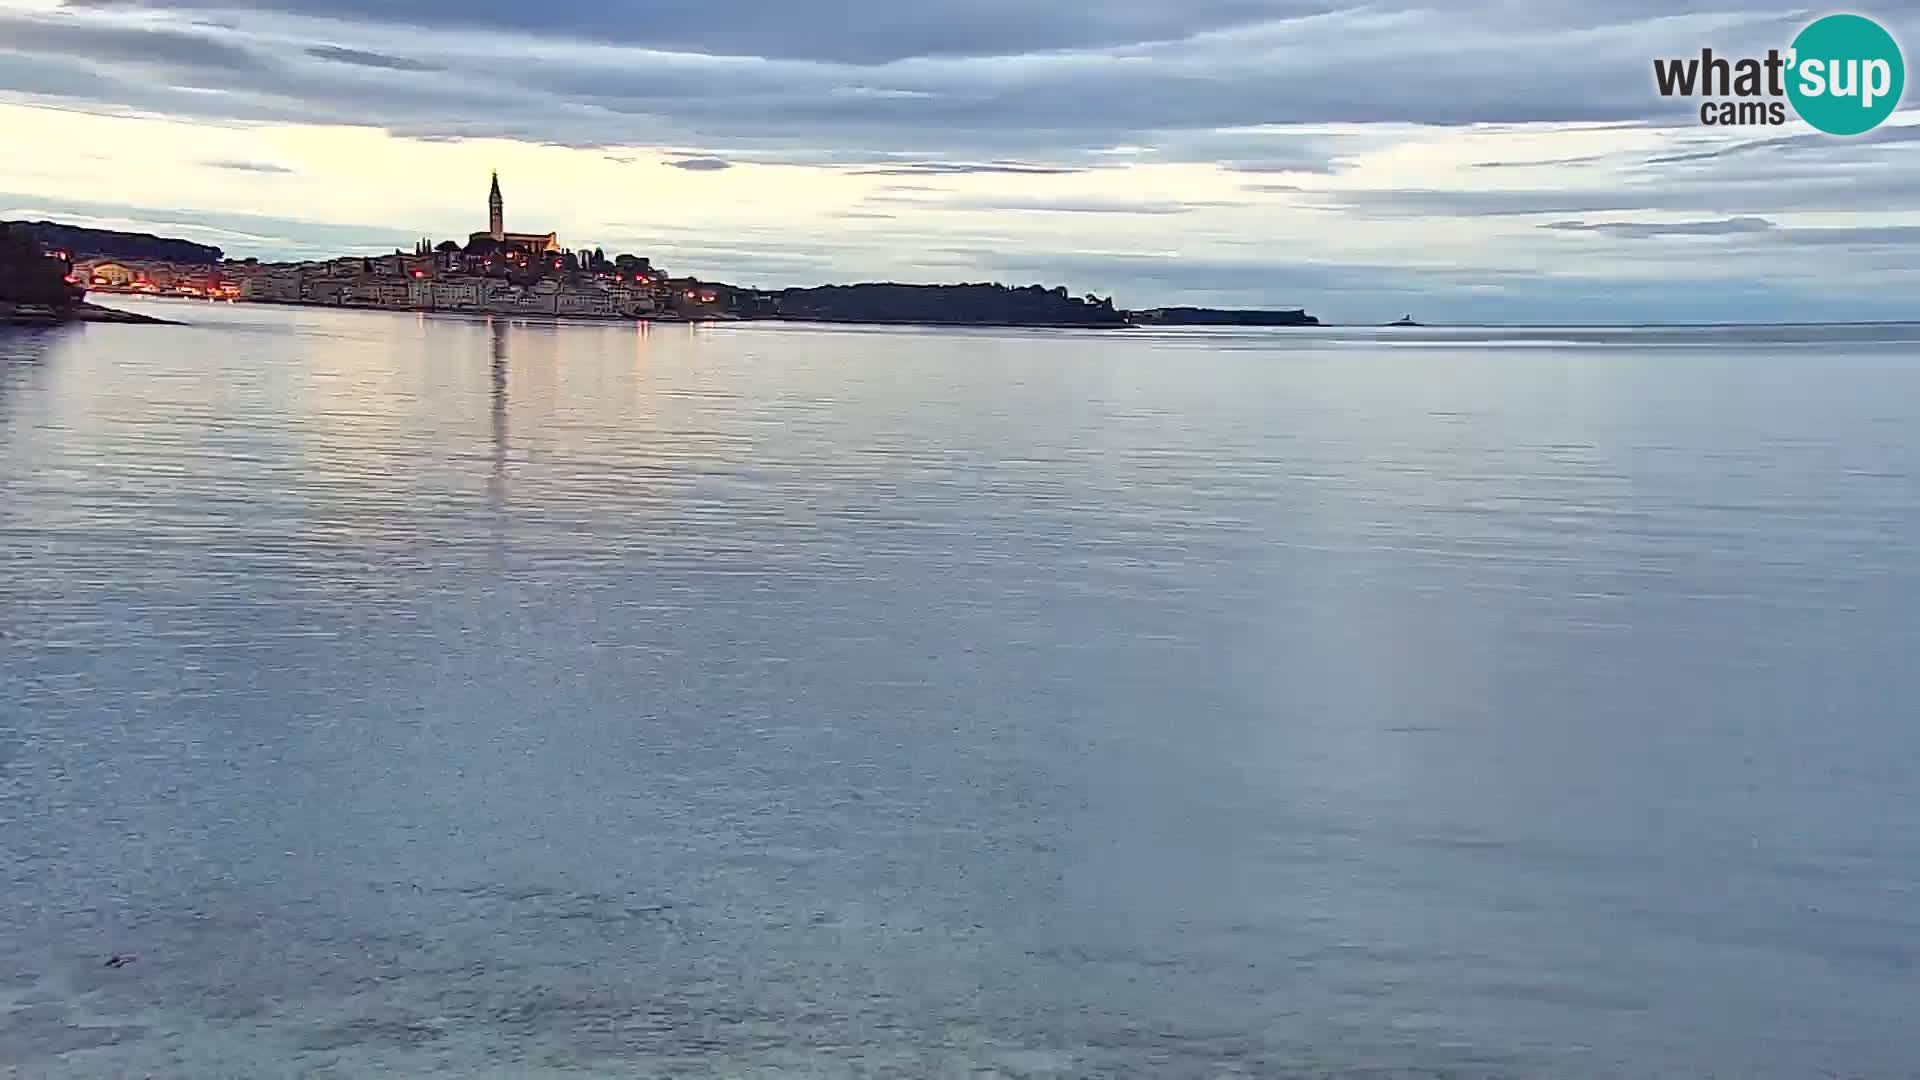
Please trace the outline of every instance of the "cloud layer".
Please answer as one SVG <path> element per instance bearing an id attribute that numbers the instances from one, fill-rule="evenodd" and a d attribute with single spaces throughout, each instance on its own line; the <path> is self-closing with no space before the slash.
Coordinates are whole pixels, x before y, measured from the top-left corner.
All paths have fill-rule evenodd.
<path id="1" fill-rule="evenodd" d="M 1762 50 L 1790 39 L 1799 16 L 1778 12 L 1651 16 L 1666 9 L 1635 0 L 1595 17 L 1588 6 L 1552 1 L 1522 9 L 1494 0 L 1439 7 L 1406 3 L 1335 8 L 1318 0 L 1123 0 L 1086 9 L 992 0 L 929 0 L 904 17 L 890 0 L 850 0 L 825 19 L 817 7 L 764 0 L 556 3 L 331 0 L 235 4 L 214 0 L 87 0 L 51 13 L 0 10 L 3 48 L 95 75 L 101 102 L 136 96 L 114 85 L 157 74 L 174 87 L 221 90 L 219 97 L 169 95 L 168 111 L 305 121 L 368 122 L 411 134 L 532 139 L 570 145 L 667 143 L 800 150 L 846 146 L 991 161 L 1142 145 L 1177 154 L 1192 150 L 1248 168 L 1325 168 L 1326 154 L 1305 154 L 1276 125 L 1643 121 L 1675 118 L 1679 109 L 1649 92 L 1651 57 L 1712 42 L 1725 51 Z"/>

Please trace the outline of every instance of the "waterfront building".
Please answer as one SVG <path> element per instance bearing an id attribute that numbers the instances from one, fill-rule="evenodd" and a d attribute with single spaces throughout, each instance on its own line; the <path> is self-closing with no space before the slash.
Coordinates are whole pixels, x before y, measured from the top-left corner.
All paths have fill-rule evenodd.
<path id="1" fill-rule="evenodd" d="M 597 286 L 588 285 L 563 288 L 555 292 L 555 314 L 569 314 L 599 316 L 613 316 L 616 312 L 613 297 L 609 291 Z"/>
<path id="2" fill-rule="evenodd" d="M 431 282 L 430 306 L 436 309 L 449 310 L 479 310 L 485 305 L 495 288 L 495 283 L 486 279 L 450 279 Z"/>
<path id="3" fill-rule="evenodd" d="M 656 308 L 652 286 L 644 284 L 626 284 L 616 283 L 610 290 L 610 297 L 615 310 L 623 315 L 642 315 L 652 313 Z"/>
<path id="4" fill-rule="evenodd" d="M 174 291 L 181 295 L 214 298 L 224 295 L 224 282 L 219 270 L 215 268 L 199 267 L 185 270 L 177 273 L 173 285 Z"/>
<path id="5" fill-rule="evenodd" d="M 486 309 L 493 312 L 507 314 L 552 314 L 554 288 L 550 287 L 544 291 L 535 286 L 508 285 L 502 288 L 496 288 L 486 304 Z"/>
<path id="6" fill-rule="evenodd" d="M 482 308 L 493 292 L 495 283 L 486 279 L 462 278 L 443 278 L 439 279 L 412 279 L 405 282 L 408 293 L 407 306 L 429 310 L 476 311 Z"/>
<path id="7" fill-rule="evenodd" d="M 86 275 L 85 279 L 95 286 L 122 288 L 130 286 L 139 277 L 135 268 L 124 263 L 116 261 L 83 262 L 76 264 L 76 273 Z"/>
<path id="8" fill-rule="evenodd" d="M 517 312 L 520 307 L 520 298 L 523 291 L 518 285 L 495 286 L 483 307 L 487 312 L 509 314 Z"/>
<path id="9" fill-rule="evenodd" d="M 303 275 L 300 285 L 300 297 L 304 302 L 328 304 L 339 304 L 352 285 L 351 279 L 327 275 Z"/>
<path id="10" fill-rule="evenodd" d="M 264 274 L 244 276 L 240 281 L 239 299 L 267 302 L 291 302 L 303 299 L 304 274 L 296 268 L 289 270 L 278 270 Z"/>

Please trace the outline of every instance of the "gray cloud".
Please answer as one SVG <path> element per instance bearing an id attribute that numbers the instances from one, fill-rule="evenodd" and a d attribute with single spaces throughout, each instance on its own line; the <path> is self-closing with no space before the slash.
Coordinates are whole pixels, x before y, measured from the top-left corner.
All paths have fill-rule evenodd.
<path id="1" fill-rule="evenodd" d="M 1460 190 L 1438 189 L 1363 189 L 1325 192 L 1326 197 L 1347 208 L 1374 216 L 1398 217 L 1456 216 L 1461 217 L 1490 217 L 1600 213 L 1648 209 L 1658 206 L 1657 193 L 1625 189 L 1589 190 Z"/>
<path id="2" fill-rule="evenodd" d="M 1766 153 L 1793 153 L 1803 151 L 1814 151 L 1821 154 L 1832 154 L 1839 150 L 1852 154 L 1864 147 L 1920 142 L 1920 125 L 1883 126 L 1849 139 L 1842 145 L 1826 134 L 1810 133 L 1718 145 L 1705 149 L 1652 156 L 1646 159 L 1646 165 L 1663 165 L 1715 161 L 1737 156 Z"/>
<path id="3" fill-rule="evenodd" d="M 131 96 L 134 90 L 121 80 L 101 74 L 65 58 L 21 54 L 8 51 L 8 43 L 0 38 L 0 77 L 6 87 L 18 95 L 63 101 L 86 100 L 103 96 Z"/>
<path id="4" fill-rule="evenodd" d="M 1227 160 L 1220 162 L 1221 166 L 1232 171 L 1257 174 L 1274 173 L 1306 173 L 1331 174 L 1340 170 L 1341 162 L 1315 157 L 1304 157 L 1291 159 L 1269 160 Z"/>
<path id="5" fill-rule="evenodd" d="M 1110 48 L 1186 38 L 1195 34 L 1333 10 L 1334 5 L 1313 0 L 1193 0 L 1174 6 L 1159 0 L 1114 0 L 1089 8 L 1030 3 L 1025 0 L 918 0 L 907 19 L 893 0 L 841 0 L 828 15 L 820 7 L 777 0 L 649 0 L 644 5 L 570 4 L 529 5 L 511 0 L 316 0 L 253 0 L 244 6 L 252 10 L 432 29 L 478 30 L 630 45 L 665 51 L 876 65 L 907 58 L 999 56 L 1058 50 Z M 236 0 L 80 0 L 75 6 L 168 11 L 230 9 Z"/>
<path id="6" fill-rule="evenodd" d="M 723 159 L 708 157 L 696 157 L 667 162 L 671 167 L 689 171 L 718 171 L 732 168 L 731 163 Z"/>
<path id="7" fill-rule="evenodd" d="M 1762 217 L 1747 216 L 1720 219 L 1658 223 L 1561 221 L 1545 224 L 1545 229 L 1592 232 L 1633 239 L 1673 236 L 1719 236 L 1765 232 L 1776 228 L 1773 222 Z"/>
<path id="8" fill-rule="evenodd" d="M 1857 248 L 1902 247 L 1920 245 L 1920 225 L 1798 227 L 1779 230 L 1779 235 L 1790 243 L 1815 246 L 1840 246 Z"/>
<path id="9" fill-rule="evenodd" d="M 1557 0 L 1520 9 L 1490 0 L 1413 7 L 1412 0 L 1362 6 L 1355 0 L 1118 0 L 1091 12 L 1005 0 L 929 0 L 904 18 L 891 0 L 852 0 L 832 18 L 782 0 L 660 0 L 641 18 L 610 17 L 603 5 L 526 5 L 503 0 L 265 0 L 70 0 L 96 29 L 137 9 L 149 22 L 183 12 L 216 11 L 235 30 L 171 43 L 176 50 L 246 47 L 268 57 L 325 58 L 379 78 L 319 78 L 304 72 L 236 73 L 241 54 L 225 56 L 224 94 L 180 105 L 194 116 L 376 124 L 407 137 L 500 137 L 578 146 L 657 144 L 699 146 L 738 161 L 836 157 L 822 148 L 857 146 L 881 168 L 915 169 L 914 161 L 883 161 L 888 154 L 915 154 L 927 171 L 1025 171 L 1106 164 L 1105 151 L 1132 146 L 1147 160 L 1220 162 L 1246 171 L 1338 172 L 1343 150 L 1381 138 L 1349 131 L 1303 137 L 1297 125 L 1592 123 L 1683 117 L 1638 77 L 1650 55 L 1693 48 L 1708 34 L 1720 49 L 1777 46 L 1795 26 L 1790 14 L 1677 15 L 1651 0 L 1595 7 Z M 44 39 L 15 50 L 94 57 L 82 42 Z M 126 105 L 123 94 L 103 87 L 91 99 Z M 215 56 L 195 52 L 199 66 L 216 71 Z M 303 48 L 289 44 L 319 36 L 331 43 Z"/>
<path id="10" fill-rule="evenodd" d="M 1912 246 L 1920 243 L 1920 225 L 1856 226 L 1782 226 L 1767 218 L 1749 216 L 1729 218 L 1660 223 L 1559 221 L 1540 226 L 1550 230 L 1594 233 L 1635 240 L 1669 237 L 1722 237 L 1738 240 L 1752 239 L 1768 243 L 1862 249 Z"/>
<path id="11" fill-rule="evenodd" d="M 1188 213 L 1200 209 L 1233 206 L 1244 204 L 1201 201 L 1025 197 L 1008 196 L 992 197 L 964 196 L 940 199 L 929 199 L 882 195 L 870 196 L 867 202 L 911 207 L 919 210 L 989 212 L 1019 212 L 1163 216 Z"/>
<path id="12" fill-rule="evenodd" d="M 235 171 L 265 174 L 291 174 L 295 170 L 272 163 L 231 160 L 208 160 L 200 163 L 207 167 Z"/>
<path id="13" fill-rule="evenodd" d="M 262 70 L 265 66 L 257 55 L 247 49 L 207 34 L 148 26 L 125 25 L 102 20 L 65 17 L 40 18 L 0 15 L 0 48 L 27 54 L 77 55 L 92 60 L 147 65 L 163 65 L 237 73 Z"/>
<path id="14" fill-rule="evenodd" d="M 374 52 L 328 45 L 308 47 L 305 51 L 307 55 L 322 60 L 385 70 L 415 72 L 430 72 L 444 70 L 440 65 Z"/>
<path id="15" fill-rule="evenodd" d="M 857 175 L 900 176 L 924 176 L 990 174 L 1023 175 L 1058 175 L 1087 171 L 1083 168 L 1050 166 L 1013 162 L 970 163 L 929 161 L 894 164 L 852 171 Z"/>
<path id="16" fill-rule="evenodd" d="M 1368 189 L 1330 190 L 1321 194 L 1337 209 L 1373 218 L 1582 216 L 1607 213 L 1648 212 L 1711 214 L 1723 217 L 1765 216 L 1799 212 L 1858 212 L 1863 207 L 1920 208 L 1920 175 L 1910 169 L 1866 169 L 1836 143 L 1820 161 L 1789 167 L 1750 159 L 1731 160 L 1708 171 L 1681 173 L 1642 170 L 1604 187 L 1512 189 Z"/>
<path id="17" fill-rule="evenodd" d="M 1508 161 L 1495 160 L 1475 162 L 1472 167 L 1484 169 L 1517 168 L 1543 168 L 1590 164 L 1604 160 L 1605 155 L 1584 155 L 1578 156 L 1544 159 Z"/>

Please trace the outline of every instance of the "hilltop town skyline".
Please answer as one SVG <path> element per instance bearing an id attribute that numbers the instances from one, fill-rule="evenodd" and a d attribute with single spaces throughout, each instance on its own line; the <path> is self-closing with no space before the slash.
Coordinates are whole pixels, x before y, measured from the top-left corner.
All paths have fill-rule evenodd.
<path id="1" fill-rule="evenodd" d="M 1064 286 L 987 283 L 862 283 L 768 290 L 686 274 L 675 276 L 645 255 L 565 246 L 557 231 L 510 230 L 499 172 L 488 179 L 485 228 L 468 233 L 466 242 L 419 237 L 410 250 L 281 261 L 229 256 L 223 249 L 145 234 L 106 232 L 52 222 L 0 223 L 20 230 L 41 256 L 57 263 L 69 289 L 105 294 L 535 318 L 711 321 L 753 319 L 958 325 L 1117 327 L 1138 323 L 1167 324 L 1314 325 L 1317 321 L 1300 309 L 1223 311 L 1175 306 L 1122 310 L 1107 296 L 1073 294 Z"/>
<path id="2" fill-rule="evenodd" d="M 730 290 L 688 278 L 674 280 L 643 256 L 565 249 L 554 231 L 527 233 L 506 230 L 505 201 L 497 171 L 492 173 L 487 198 L 487 227 L 467 234 L 467 241 L 419 239 L 411 251 L 280 261 L 230 255 L 217 247 L 180 251 L 181 259 L 143 259 L 112 255 L 82 255 L 48 244 L 47 254 L 72 265 L 71 281 L 99 292 L 293 304 L 330 305 L 434 311 L 590 317 L 717 317 L 736 304 Z M 152 238 L 157 250 L 186 247 L 162 238 Z M 70 244 L 81 245 L 90 238 L 78 230 Z M 147 246 L 130 237 L 126 247 Z"/>

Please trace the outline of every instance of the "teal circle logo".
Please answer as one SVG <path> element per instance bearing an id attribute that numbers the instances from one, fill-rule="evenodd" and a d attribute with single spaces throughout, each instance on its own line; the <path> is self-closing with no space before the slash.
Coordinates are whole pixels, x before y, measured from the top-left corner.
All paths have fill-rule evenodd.
<path id="1" fill-rule="evenodd" d="M 1904 63 L 1898 44 L 1884 28 L 1868 18 L 1851 14 L 1834 14 L 1819 19 L 1805 27 L 1793 41 L 1789 59 L 1788 96 L 1798 114 L 1812 126 L 1830 135 L 1851 136 L 1871 130 L 1891 115 L 1900 102 L 1904 88 Z"/>

